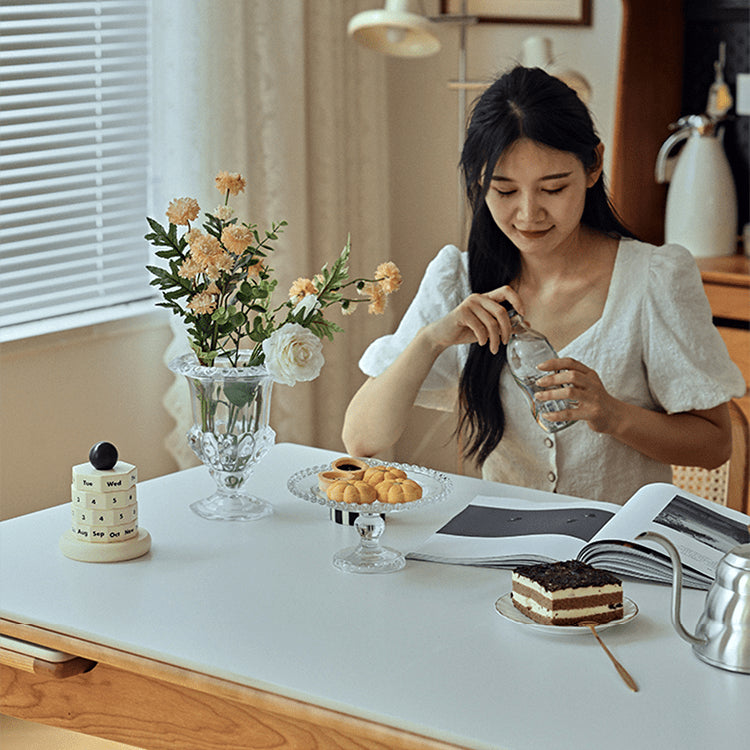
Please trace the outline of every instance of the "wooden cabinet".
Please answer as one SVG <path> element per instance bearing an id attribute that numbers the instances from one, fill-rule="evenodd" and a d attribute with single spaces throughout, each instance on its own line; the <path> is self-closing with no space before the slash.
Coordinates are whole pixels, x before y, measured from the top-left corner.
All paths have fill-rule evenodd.
<path id="1" fill-rule="evenodd" d="M 744 375 L 746 384 L 750 389 L 750 258 L 740 255 L 719 258 L 701 258 L 697 260 L 702 276 L 705 290 L 712 308 L 715 323 L 725 342 L 732 358 Z M 744 397 L 734 401 L 746 418 L 744 424 L 734 424 L 734 447 L 730 473 L 730 493 L 744 497 L 744 513 L 750 513 L 750 489 L 748 483 L 747 423 L 750 419 L 750 396 L 747 392 Z"/>

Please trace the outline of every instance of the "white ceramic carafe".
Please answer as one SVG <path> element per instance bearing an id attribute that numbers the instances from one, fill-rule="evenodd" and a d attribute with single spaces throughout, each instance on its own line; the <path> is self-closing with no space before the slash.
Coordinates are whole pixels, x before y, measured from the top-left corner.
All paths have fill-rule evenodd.
<path id="1" fill-rule="evenodd" d="M 737 247 L 737 199 L 735 186 L 730 167 L 714 122 L 706 115 L 693 115 L 680 119 L 676 125 L 679 129 L 665 141 L 658 154 L 656 165 L 656 179 L 658 183 L 670 182 L 667 198 L 665 225 L 665 242 L 683 245 L 696 257 L 717 257 L 735 254 Z M 667 158 L 674 147 L 682 141 L 686 141 L 679 155 L 673 159 Z M 674 169 L 670 179 L 667 168 L 674 161 Z"/>

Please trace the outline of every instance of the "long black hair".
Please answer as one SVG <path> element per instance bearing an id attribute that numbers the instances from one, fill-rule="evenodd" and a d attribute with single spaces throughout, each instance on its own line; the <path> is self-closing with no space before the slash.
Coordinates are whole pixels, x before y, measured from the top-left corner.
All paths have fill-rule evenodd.
<path id="1" fill-rule="evenodd" d="M 597 147 L 600 141 L 588 109 L 573 90 L 560 80 L 537 68 L 516 67 L 495 81 L 476 102 L 472 111 L 460 160 L 460 165 L 472 214 L 468 243 L 470 285 L 473 292 L 485 293 L 514 281 L 521 272 L 520 252 L 495 223 L 485 202 L 494 167 L 508 147 L 521 138 L 576 155 L 587 172 L 599 165 Z M 506 360 L 506 350 L 502 344 L 497 355 L 492 355 L 489 346 L 471 345 L 460 383 L 461 416 L 458 429 L 465 437 L 465 456 L 474 457 L 480 466 L 501 440 L 506 424 L 499 391 L 500 374 Z M 602 175 L 587 191 L 581 223 L 615 237 L 633 237 L 621 221 L 610 203 Z"/>

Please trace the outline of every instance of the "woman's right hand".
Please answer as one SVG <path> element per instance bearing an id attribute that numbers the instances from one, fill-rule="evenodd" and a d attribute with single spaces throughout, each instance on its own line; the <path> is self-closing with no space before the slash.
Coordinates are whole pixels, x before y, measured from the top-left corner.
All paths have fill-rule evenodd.
<path id="1" fill-rule="evenodd" d="M 511 326 L 507 310 L 501 303 L 507 301 L 519 314 L 524 315 L 523 302 L 515 290 L 506 285 L 486 293 L 473 293 L 463 300 L 460 304 L 444 317 L 428 325 L 426 331 L 436 346 L 442 349 L 458 344 L 477 343 L 483 346 L 488 344 L 493 355 L 497 353 L 501 342 L 506 345 L 510 336 Z"/>

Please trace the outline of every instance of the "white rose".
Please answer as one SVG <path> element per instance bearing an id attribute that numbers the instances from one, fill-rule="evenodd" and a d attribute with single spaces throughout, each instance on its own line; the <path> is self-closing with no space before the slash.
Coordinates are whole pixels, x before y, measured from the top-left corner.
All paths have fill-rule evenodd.
<path id="1" fill-rule="evenodd" d="M 310 381 L 316 379 L 324 363 L 322 352 L 322 343 L 318 337 L 302 325 L 295 323 L 287 323 L 275 331 L 261 346 L 265 355 L 265 364 L 274 381 L 292 386 L 298 381 Z"/>

